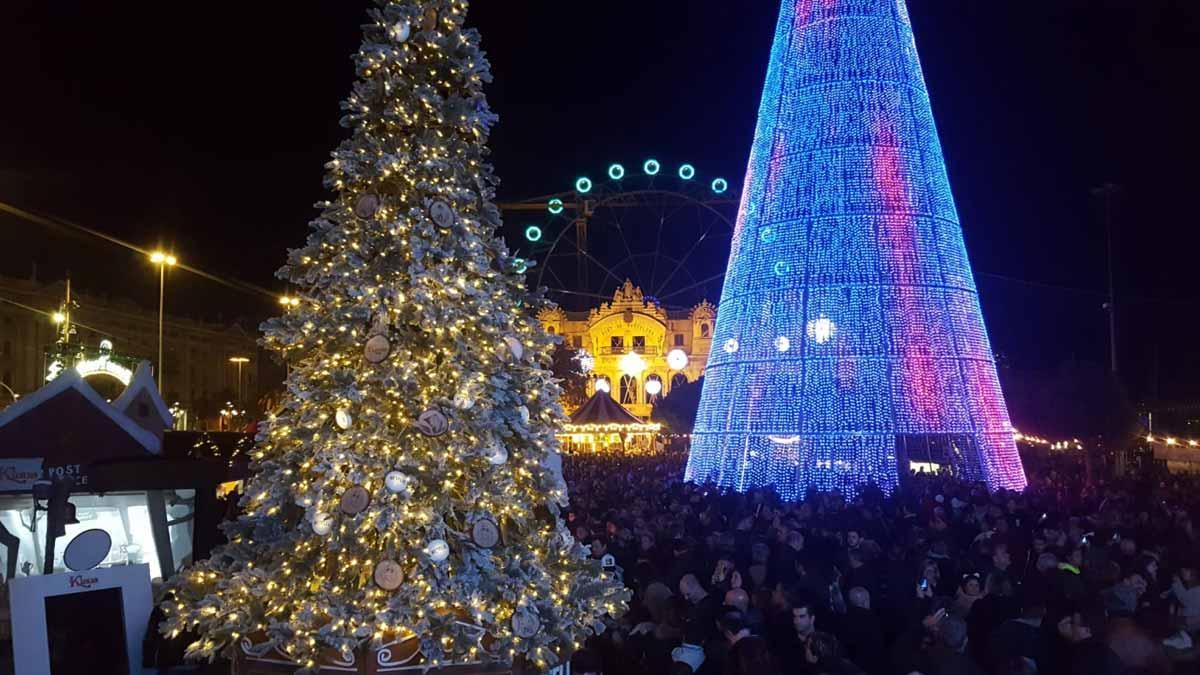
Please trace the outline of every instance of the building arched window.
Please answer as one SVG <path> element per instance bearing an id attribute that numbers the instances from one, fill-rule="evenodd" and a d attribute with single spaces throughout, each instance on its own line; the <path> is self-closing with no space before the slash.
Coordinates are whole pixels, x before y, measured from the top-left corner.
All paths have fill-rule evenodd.
<path id="1" fill-rule="evenodd" d="M 670 390 L 673 391 L 678 387 L 683 385 L 687 383 L 687 377 L 682 373 L 675 373 L 671 379 Z"/>
<path id="2" fill-rule="evenodd" d="M 647 376 L 643 386 L 645 394 L 645 402 L 649 404 L 654 404 L 664 395 L 662 378 L 656 374 L 652 374 Z"/>
<path id="3" fill-rule="evenodd" d="M 620 403 L 624 405 L 638 404 L 638 386 L 637 379 L 629 375 L 623 375 L 620 380 L 619 386 L 620 396 Z"/>
<path id="4" fill-rule="evenodd" d="M 709 337 L 709 332 L 710 330 L 708 322 L 704 322 L 700 324 L 700 335 L 705 338 Z"/>

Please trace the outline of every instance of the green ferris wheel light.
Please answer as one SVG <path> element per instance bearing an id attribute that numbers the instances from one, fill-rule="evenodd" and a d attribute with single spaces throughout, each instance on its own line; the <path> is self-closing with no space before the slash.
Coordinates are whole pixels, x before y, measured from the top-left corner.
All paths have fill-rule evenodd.
<path id="1" fill-rule="evenodd" d="M 661 168 L 661 166 L 657 160 L 653 159 L 647 159 L 643 165 L 643 169 L 646 174 L 652 176 L 658 174 Z"/>
<path id="2" fill-rule="evenodd" d="M 543 235 L 542 229 L 536 225 L 531 225 L 526 228 L 524 233 L 527 240 L 531 242 L 536 242 L 541 240 Z"/>
<path id="3" fill-rule="evenodd" d="M 681 179 L 686 180 L 690 180 L 695 177 L 695 168 L 689 164 L 683 164 L 679 169 L 678 174 Z"/>
<path id="4" fill-rule="evenodd" d="M 548 201 L 547 206 L 549 212 L 556 215 L 562 213 L 564 209 L 564 204 L 562 200 L 558 198 L 553 198 Z"/>
<path id="5" fill-rule="evenodd" d="M 726 180 L 722 178 L 717 178 L 712 181 L 711 188 L 714 193 L 718 194 L 722 194 L 726 192 L 728 188 L 728 184 Z"/>
<path id="6" fill-rule="evenodd" d="M 625 169 L 620 163 L 613 163 L 608 169 L 608 174 L 611 179 L 616 180 L 621 180 L 625 175 Z"/>
<path id="7" fill-rule="evenodd" d="M 581 194 L 585 194 L 591 191 L 593 184 L 589 178 L 585 177 L 579 177 L 575 183 L 575 190 Z"/>

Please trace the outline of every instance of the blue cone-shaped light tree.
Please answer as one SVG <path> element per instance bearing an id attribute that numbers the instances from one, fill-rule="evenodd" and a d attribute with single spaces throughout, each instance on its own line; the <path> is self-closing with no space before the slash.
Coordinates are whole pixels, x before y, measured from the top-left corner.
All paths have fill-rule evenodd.
<path id="1" fill-rule="evenodd" d="M 784 0 L 778 21 L 696 425 L 686 479 L 741 490 L 770 485 L 785 498 L 794 499 L 810 487 L 854 493 L 870 482 L 889 492 L 914 462 L 939 465 L 998 488 L 1023 489 L 1026 483 L 996 371 L 904 0 Z"/>

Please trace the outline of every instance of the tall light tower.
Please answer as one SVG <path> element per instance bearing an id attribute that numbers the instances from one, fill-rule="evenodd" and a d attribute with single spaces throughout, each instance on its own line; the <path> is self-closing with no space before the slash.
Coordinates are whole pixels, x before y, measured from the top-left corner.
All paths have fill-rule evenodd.
<path id="1" fill-rule="evenodd" d="M 165 395 L 164 381 L 165 373 L 165 365 L 163 359 L 163 340 L 165 281 L 166 268 L 175 266 L 178 261 L 175 256 L 157 249 L 149 255 L 151 262 L 158 266 L 160 279 L 159 292 L 158 337 L 158 349 L 156 367 L 157 381 L 161 394 Z"/>
<path id="2" fill-rule="evenodd" d="M 237 385 L 238 405 L 244 405 L 243 385 L 242 372 L 244 364 L 248 363 L 250 359 L 243 356 L 234 356 L 229 359 L 230 362 L 236 364 L 237 368 Z"/>

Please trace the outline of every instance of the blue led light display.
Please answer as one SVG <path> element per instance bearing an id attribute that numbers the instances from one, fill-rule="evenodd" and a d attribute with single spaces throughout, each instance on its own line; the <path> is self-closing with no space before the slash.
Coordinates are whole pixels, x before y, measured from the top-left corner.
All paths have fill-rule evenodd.
<path id="1" fill-rule="evenodd" d="M 550 213 L 556 215 L 562 213 L 564 209 L 564 202 L 558 198 L 551 198 L 547 204 L 547 208 Z"/>
<path id="2" fill-rule="evenodd" d="M 695 175 L 695 167 L 689 164 L 684 164 L 679 168 L 678 173 L 679 177 L 684 180 L 691 180 Z"/>
<path id="3" fill-rule="evenodd" d="M 654 159 L 647 159 L 643 165 L 643 170 L 645 174 L 652 176 L 658 174 L 661 169 L 660 163 Z"/>
<path id="4" fill-rule="evenodd" d="M 533 242 L 537 242 L 541 240 L 543 236 L 543 231 L 538 225 L 529 225 L 525 230 L 525 236 L 528 241 Z"/>
<path id="5" fill-rule="evenodd" d="M 578 193 L 585 194 L 590 192 L 593 187 L 591 179 L 584 177 L 579 177 L 575 183 L 575 188 Z"/>
<path id="6" fill-rule="evenodd" d="M 611 179 L 616 180 L 621 180 L 625 174 L 625 169 L 620 163 L 613 163 L 608 169 L 608 174 Z"/>
<path id="7" fill-rule="evenodd" d="M 868 481 L 891 493 L 911 462 L 931 462 L 998 488 L 1022 489 L 1026 483 L 991 352 L 904 0 L 784 0 L 778 21 L 717 319 L 708 364 L 685 479 L 740 490 L 769 485 L 787 500 L 801 497 L 809 487 L 855 494 Z"/>
<path id="8" fill-rule="evenodd" d="M 717 178 L 712 181 L 711 186 L 712 191 L 717 194 L 722 194 L 726 192 L 728 188 L 728 182 L 722 178 Z"/>

